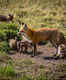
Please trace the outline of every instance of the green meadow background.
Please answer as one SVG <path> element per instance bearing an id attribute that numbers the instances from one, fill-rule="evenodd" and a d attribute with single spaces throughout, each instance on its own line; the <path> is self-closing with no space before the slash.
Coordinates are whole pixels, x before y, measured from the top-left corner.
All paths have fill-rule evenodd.
<path id="1" fill-rule="evenodd" d="M 59 64 L 55 67 L 57 68 L 56 71 L 54 71 L 51 69 L 49 69 L 48 73 L 45 72 L 44 67 L 43 65 L 38 65 L 34 63 L 36 62 L 34 62 L 30 59 L 23 60 L 19 60 L 13 61 L 9 55 L 8 54 L 9 51 L 12 50 L 9 46 L 8 41 L 10 39 L 15 38 L 13 37 L 18 36 L 17 33 L 20 27 L 19 21 L 21 22 L 25 22 L 25 23 L 30 25 L 32 28 L 36 28 L 37 29 L 41 27 L 56 27 L 61 31 L 62 31 L 65 37 L 66 37 L 66 0 L 0 0 L 0 14 L 5 15 L 7 16 L 9 13 L 14 15 L 14 18 L 12 22 L 7 22 L 9 23 L 4 22 L 0 22 L 0 65 L 1 63 L 0 68 L 0 80 L 58 80 L 56 79 L 61 80 L 59 77 L 64 76 L 66 76 L 66 64 L 60 65 Z M 34 70 L 38 70 L 36 74 L 32 75 Z M 33 66 L 31 65 L 36 65 L 36 66 L 33 67 L 35 68 L 32 68 Z M 50 76 L 51 74 L 51 78 Z"/>

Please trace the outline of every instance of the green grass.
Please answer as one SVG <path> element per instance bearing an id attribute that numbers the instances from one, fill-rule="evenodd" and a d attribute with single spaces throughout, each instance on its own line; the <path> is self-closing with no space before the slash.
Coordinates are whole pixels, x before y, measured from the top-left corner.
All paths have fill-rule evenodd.
<path id="1" fill-rule="evenodd" d="M 6 52 L 7 53 L 10 49 L 10 48 L 7 41 L 3 41 L 1 42 L 0 43 L 0 51 L 2 52 Z"/>
<path id="2" fill-rule="evenodd" d="M 27 59 L 26 59 L 21 62 L 27 65 L 30 65 L 35 64 L 31 61 L 33 60 Z"/>
<path id="3" fill-rule="evenodd" d="M 7 40 L 11 38 L 15 38 L 13 37 L 16 36 L 18 31 L 16 24 L 10 23 L 6 24 L 8 23 L 0 23 L 0 40 L 3 41 Z"/>
<path id="4" fill-rule="evenodd" d="M 40 0 L 42 1 L 38 0 L 26 0 L 28 1 L 24 0 L 0 0 L 0 14 L 3 14 L 8 15 L 10 13 L 15 15 L 15 17 L 13 21 L 13 22 L 6 23 L 0 22 L 0 63 L 5 63 L 5 65 L 2 65 L 0 68 L 0 72 L 1 76 L 3 76 L 2 78 L 6 76 L 12 77 L 8 79 L 12 80 L 39 80 L 48 80 L 50 77 L 50 80 L 55 80 L 59 77 L 61 76 L 60 73 L 62 74 L 62 77 L 66 72 L 66 64 L 65 64 L 59 68 L 59 65 L 57 68 L 56 72 L 54 72 L 50 70 L 47 75 L 43 73 L 42 75 L 41 72 L 35 76 L 31 76 L 27 74 L 24 74 L 27 72 L 23 71 L 23 68 L 28 67 L 26 68 L 31 67 L 34 62 L 32 60 L 28 59 L 21 61 L 22 60 L 18 61 L 18 60 L 13 63 L 12 61 L 6 53 L 9 49 L 10 50 L 8 43 L 8 39 L 13 38 L 18 35 L 17 34 L 17 33 L 20 26 L 18 20 L 22 21 L 20 22 L 25 22 L 25 23 L 30 25 L 30 27 L 38 29 L 38 28 L 43 27 L 52 27 L 50 28 L 55 27 L 59 29 L 59 30 L 63 32 L 63 33 L 66 38 L 66 1 L 64 0 Z M 21 67 L 20 70 L 21 68 L 20 72 L 19 72 L 17 72 L 17 69 L 16 71 L 18 74 L 19 73 L 18 76 L 14 79 L 15 73 L 15 71 L 13 67 L 14 66 L 16 68 L 16 66 Z M 43 65 L 39 65 L 40 70 L 43 70 L 44 66 Z M 50 43 L 48 46 L 51 47 Z M 20 38 L 19 35 L 18 38 Z M 29 69 L 28 72 L 30 72 Z M 25 73 L 20 73 L 22 72 L 23 72 Z M 58 77 L 57 75 L 58 73 Z"/>
<path id="5" fill-rule="evenodd" d="M 12 38 L 14 39 L 16 35 L 17 36 L 19 40 L 20 38 L 21 37 L 17 35 L 18 30 L 19 26 L 18 27 L 17 29 L 17 25 L 14 23 L 10 23 L 6 24 L 8 23 L 2 23 L 1 21 L 0 26 L 0 50 L 1 52 L 5 51 L 3 52 L 8 52 L 10 50 L 9 43 L 8 44 L 9 39 L 13 39 Z"/>
<path id="6" fill-rule="evenodd" d="M 0 76 L 11 76 L 11 77 L 15 75 L 15 72 L 11 65 L 2 65 L 4 66 L 0 66 Z"/>
<path id="7" fill-rule="evenodd" d="M 1 65 L 2 63 L 6 64 L 10 63 L 12 66 L 12 60 L 8 55 L 6 52 L 0 52 L 0 61 Z"/>

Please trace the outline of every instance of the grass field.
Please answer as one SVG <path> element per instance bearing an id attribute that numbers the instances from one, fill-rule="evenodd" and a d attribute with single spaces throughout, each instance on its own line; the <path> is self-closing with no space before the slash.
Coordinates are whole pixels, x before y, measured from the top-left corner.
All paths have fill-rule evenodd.
<path id="1" fill-rule="evenodd" d="M 50 68 L 48 73 L 47 74 L 44 70 L 46 69 L 44 69 L 44 65 L 37 65 L 34 61 L 33 63 L 32 59 L 18 60 L 13 61 L 8 54 L 8 51 L 12 49 L 9 48 L 8 41 L 9 38 L 14 38 L 14 36 L 17 36 L 17 33 L 20 26 L 19 24 L 19 20 L 21 22 L 25 22 L 25 23 L 30 25 L 32 28 L 36 28 L 37 29 L 41 27 L 56 27 L 61 31 L 62 31 L 65 37 L 66 37 L 66 0 L 0 0 L 0 14 L 7 15 L 10 13 L 14 15 L 14 19 L 13 22 L 6 23 L 4 22 L 0 22 L 0 64 L 1 62 L 0 71 L 0 80 L 55 80 L 59 77 L 62 76 L 62 77 L 66 76 L 66 64 L 61 65 L 57 65 L 57 67 L 56 71 L 53 72 L 52 68 L 51 70 Z M 61 79 L 63 78 L 59 78 L 59 80 Z M 51 77 L 48 76 L 51 75 Z M 10 34 L 12 35 L 7 35 Z M 60 75 L 57 75 L 58 74 Z"/>

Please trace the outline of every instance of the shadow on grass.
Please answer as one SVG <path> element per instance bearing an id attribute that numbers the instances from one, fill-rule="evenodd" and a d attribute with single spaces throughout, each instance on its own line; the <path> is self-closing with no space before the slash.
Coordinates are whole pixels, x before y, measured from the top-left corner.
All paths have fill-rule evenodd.
<path id="1" fill-rule="evenodd" d="M 22 54 L 26 54 L 32 56 L 33 54 L 32 50 L 31 52 L 25 52 Z M 42 52 L 38 52 L 35 54 L 36 55 L 32 57 L 38 56 L 42 54 Z"/>
<path id="2" fill-rule="evenodd" d="M 44 56 L 43 59 L 46 60 L 53 60 L 55 58 L 53 56 L 49 57 L 50 56 Z"/>
<path id="3" fill-rule="evenodd" d="M 9 56 L 10 55 L 13 55 L 17 53 L 17 51 L 15 50 L 12 50 L 8 51 Z"/>
<path id="4" fill-rule="evenodd" d="M 61 57 L 59 56 L 46 56 L 42 58 L 45 60 L 57 60 L 62 59 L 66 59 L 66 55 L 65 55 Z"/>
<path id="5" fill-rule="evenodd" d="M 37 44 L 41 46 L 43 45 L 46 45 L 47 43 L 48 42 L 43 42 L 41 41 Z"/>

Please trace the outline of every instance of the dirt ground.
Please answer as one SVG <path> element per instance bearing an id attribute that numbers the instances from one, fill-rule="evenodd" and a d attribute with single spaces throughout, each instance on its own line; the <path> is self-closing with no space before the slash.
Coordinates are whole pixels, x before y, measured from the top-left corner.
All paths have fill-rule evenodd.
<path id="1" fill-rule="evenodd" d="M 10 55 L 10 56 L 14 61 L 17 60 L 22 59 L 20 60 L 28 59 L 26 60 L 30 59 L 36 63 L 38 65 L 44 65 L 44 67 L 49 68 L 54 67 L 59 64 L 66 64 L 66 58 L 62 59 L 57 59 L 57 60 L 53 58 L 53 56 L 56 52 L 56 49 L 53 47 L 49 47 L 45 45 L 40 45 L 42 46 L 38 46 L 38 52 L 36 56 L 35 57 L 31 57 L 31 54 L 33 53 L 28 54 L 26 53 L 22 53 L 21 56 L 19 52 L 15 52 L 17 53 L 15 54 Z"/>

